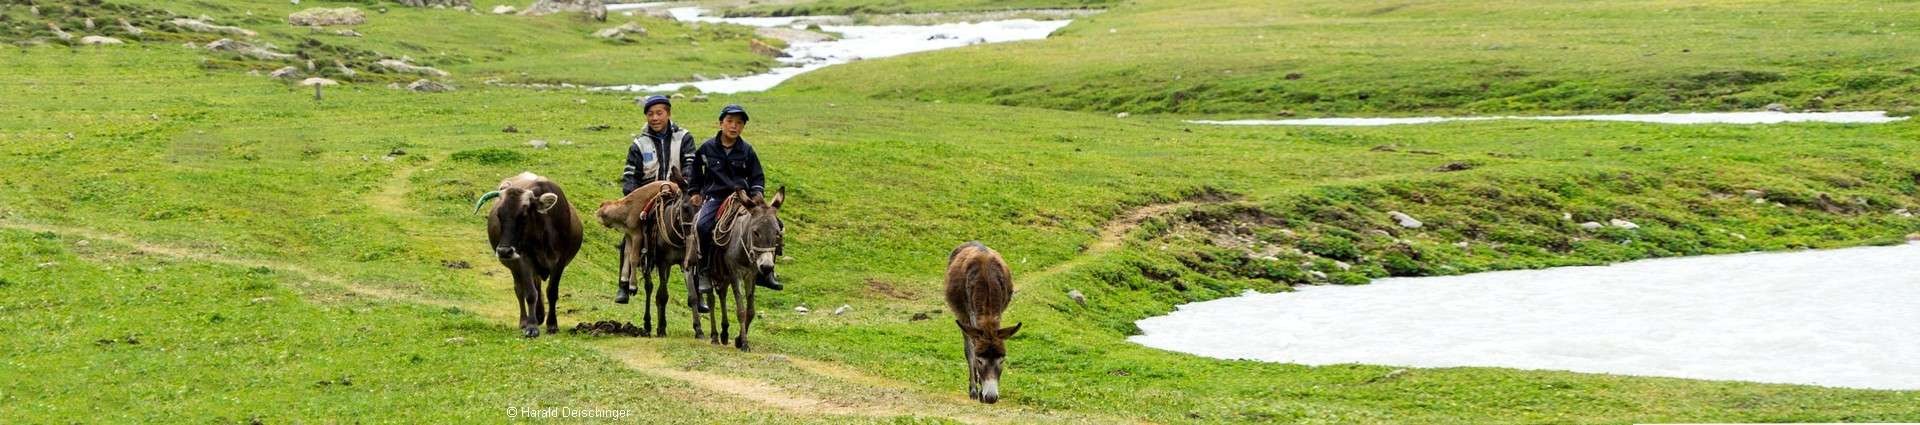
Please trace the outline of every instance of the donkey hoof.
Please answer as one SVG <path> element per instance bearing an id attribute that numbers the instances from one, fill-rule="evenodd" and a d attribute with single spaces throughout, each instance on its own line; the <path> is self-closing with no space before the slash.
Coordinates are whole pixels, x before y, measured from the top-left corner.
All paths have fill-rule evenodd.
<path id="1" fill-rule="evenodd" d="M 737 349 L 743 352 L 750 352 L 751 350 L 748 343 L 744 338 L 745 337 L 735 338 L 735 342 L 734 344 Z"/>
<path id="2" fill-rule="evenodd" d="M 667 335 L 667 330 L 663 328 L 659 328 L 661 329 L 657 329 L 654 336 L 659 337 L 666 337 Z"/>
<path id="3" fill-rule="evenodd" d="M 536 338 L 540 335 L 540 331 L 538 327 L 528 327 L 523 329 L 524 337 L 529 338 Z"/>
<path id="4" fill-rule="evenodd" d="M 559 330 L 557 325 L 547 325 L 545 331 L 548 334 L 557 334 Z"/>

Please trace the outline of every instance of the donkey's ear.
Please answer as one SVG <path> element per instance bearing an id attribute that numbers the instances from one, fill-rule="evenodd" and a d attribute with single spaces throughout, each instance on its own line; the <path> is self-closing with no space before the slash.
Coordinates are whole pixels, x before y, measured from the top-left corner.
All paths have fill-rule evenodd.
<path id="1" fill-rule="evenodd" d="M 784 186 L 781 186 L 771 200 L 769 205 L 776 209 L 780 208 L 782 206 L 784 199 Z"/>
<path id="2" fill-rule="evenodd" d="M 998 337 L 1002 339 L 1009 338 L 1019 331 L 1023 324 L 1024 323 L 1017 323 L 1013 327 L 1003 328 L 998 330 Z"/>
<path id="3" fill-rule="evenodd" d="M 971 336 L 977 336 L 980 334 L 979 330 L 975 328 L 968 325 L 960 320 L 955 320 L 956 325 L 962 330 L 964 335 Z"/>

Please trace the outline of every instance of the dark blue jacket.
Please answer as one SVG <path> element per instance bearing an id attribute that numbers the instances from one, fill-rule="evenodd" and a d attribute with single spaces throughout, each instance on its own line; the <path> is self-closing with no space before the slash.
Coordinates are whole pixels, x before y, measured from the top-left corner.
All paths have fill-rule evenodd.
<path id="1" fill-rule="evenodd" d="M 764 191 L 765 180 L 763 168 L 753 147 L 742 137 L 731 150 L 723 148 L 718 135 L 701 144 L 695 153 L 692 164 L 689 168 L 690 188 L 710 199 L 723 199 L 737 190 L 745 190 L 750 195 L 761 195 Z"/>

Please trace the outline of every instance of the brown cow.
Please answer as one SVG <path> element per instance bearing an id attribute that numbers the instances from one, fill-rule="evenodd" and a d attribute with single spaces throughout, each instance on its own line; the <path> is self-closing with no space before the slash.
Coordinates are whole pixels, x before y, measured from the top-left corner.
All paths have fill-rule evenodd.
<path id="1" fill-rule="evenodd" d="M 578 252 L 582 242 L 582 224 L 559 186 L 546 178 L 527 172 L 502 181 L 497 190 L 483 194 L 475 204 L 475 213 L 490 199 L 501 198 L 487 216 L 489 240 L 499 261 L 511 271 L 520 308 L 520 326 L 528 338 L 539 336 L 539 327 L 543 322 L 548 333 L 558 332 L 557 311 L 558 288 L 565 268 Z M 547 280 L 546 292 L 543 297 L 539 283 Z"/>
<path id="2" fill-rule="evenodd" d="M 975 241 L 960 245 L 950 255 L 946 278 L 945 295 L 948 306 L 956 316 L 956 323 L 963 332 L 965 352 L 969 370 L 969 394 L 971 398 L 990 404 L 999 401 L 998 383 L 1006 351 L 1004 342 L 1021 328 L 1021 324 L 1000 329 L 1001 315 L 1008 305 L 1014 290 L 1009 269 L 998 253 Z"/>

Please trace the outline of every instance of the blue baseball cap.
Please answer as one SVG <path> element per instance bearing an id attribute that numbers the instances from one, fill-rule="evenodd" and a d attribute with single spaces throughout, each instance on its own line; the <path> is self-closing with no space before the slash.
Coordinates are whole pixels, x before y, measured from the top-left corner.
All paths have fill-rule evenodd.
<path id="1" fill-rule="evenodd" d="M 654 95 L 645 98 L 641 103 L 643 107 L 643 112 L 649 110 L 654 104 L 666 104 L 670 112 L 672 107 L 670 100 L 667 96 L 659 95 Z"/>
<path id="2" fill-rule="evenodd" d="M 728 114 L 737 114 L 741 117 L 743 121 L 750 121 L 750 118 L 745 109 L 741 106 L 737 104 L 728 104 L 721 111 L 718 119 L 723 120 Z"/>

